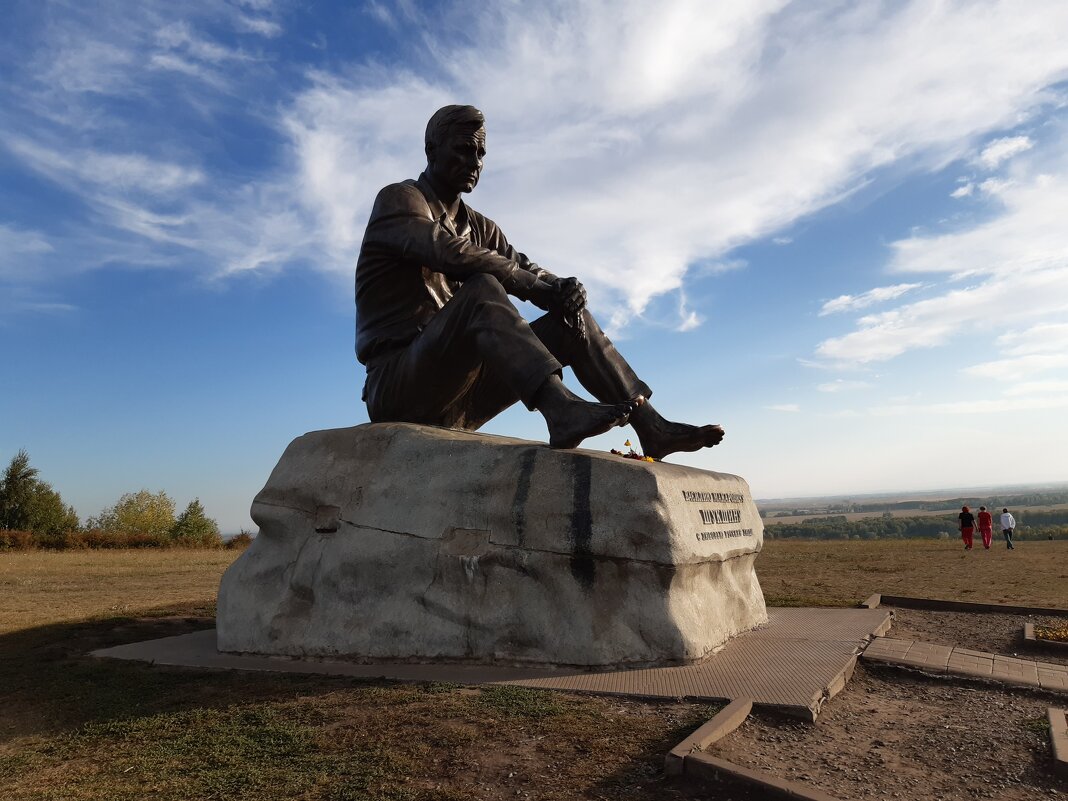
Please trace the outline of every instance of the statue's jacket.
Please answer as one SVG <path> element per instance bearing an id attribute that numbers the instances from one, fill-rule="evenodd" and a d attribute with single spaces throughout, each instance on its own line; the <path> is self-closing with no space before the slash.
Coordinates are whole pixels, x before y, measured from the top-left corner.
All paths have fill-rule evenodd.
<path id="1" fill-rule="evenodd" d="M 524 300 L 538 278 L 549 282 L 555 278 L 509 244 L 502 231 L 493 221 L 460 202 L 455 221 L 450 218 L 443 203 L 437 197 L 424 172 L 417 180 L 407 180 L 384 187 L 376 197 L 363 240 L 355 274 L 356 322 L 356 354 L 361 363 L 366 364 L 375 357 L 396 350 L 412 341 L 437 311 L 443 307 L 466 277 L 482 273 L 495 276 L 509 293 Z"/>

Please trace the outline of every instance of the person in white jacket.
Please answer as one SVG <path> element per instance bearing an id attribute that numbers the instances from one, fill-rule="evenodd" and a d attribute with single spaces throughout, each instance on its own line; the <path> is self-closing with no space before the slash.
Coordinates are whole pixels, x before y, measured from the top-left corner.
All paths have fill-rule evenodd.
<path id="1" fill-rule="evenodd" d="M 1007 549 L 1014 549 L 1014 545 L 1012 539 L 1016 523 L 1014 518 L 1007 508 L 1003 508 L 1003 512 L 1000 517 L 1000 523 L 1004 538 L 1006 543 Z"/>

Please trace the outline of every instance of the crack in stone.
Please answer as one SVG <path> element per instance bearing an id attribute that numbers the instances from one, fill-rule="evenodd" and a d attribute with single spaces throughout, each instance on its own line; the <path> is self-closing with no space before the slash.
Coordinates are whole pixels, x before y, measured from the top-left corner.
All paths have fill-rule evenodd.
<path id="1" fill-rule="evenodd" d="M 703 564 L 711 560 L 707 558 L 698 561 L 673 563 L 635 557 L 614 556 L 598 554 L 590 554 L 590 558 L 618 564 L 632 563 L 671 567 L 680 567 Z M 358 529 L 411 537 L 428 541 L 440 540 L 440 537 L 427 536 L 412 532 L 394 530 L 372 526 L 339 517 L 340 522 Z M 543 549 L 498 542 L 493 539 L 491 534 L 490 544 L 499 548 L 514 551 L 572 557 L 572 552 L 568 550 L 559 550 Z M 259 504 L 300 512 L 314 517 L 314 513 L 299 507 L 261 501 L 257 501 Z M 722 558 L 714 561 L 724 562 L 745 554 L 716 554 Z"/>

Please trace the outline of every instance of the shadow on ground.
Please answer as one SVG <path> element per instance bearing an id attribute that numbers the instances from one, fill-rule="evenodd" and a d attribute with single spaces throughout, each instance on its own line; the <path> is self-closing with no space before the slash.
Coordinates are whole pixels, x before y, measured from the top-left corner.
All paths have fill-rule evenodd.
<path id="1" fill-rule="evenodd" d="M 223 797 L 229 798 L 394 799 L 421 801 L 475 798 L 750 799 L 743 789 L 725 785 L 686 789 L 663 775 L 663 754 L 716 711 L 705 705 L 654 703 L 571 695 L 515 687 L 467 688 L 451 685 L 414 685 L 336 677 L 178 669 L 88 657 L 94 649 L 211 628 L 210 607 L 171 607 L 145 611 L 141 616 L 44 627 L 0 635 L 0 796 L 14 800 L 48 798 L 61 786 L 64 798 L 93 799 Z"/>

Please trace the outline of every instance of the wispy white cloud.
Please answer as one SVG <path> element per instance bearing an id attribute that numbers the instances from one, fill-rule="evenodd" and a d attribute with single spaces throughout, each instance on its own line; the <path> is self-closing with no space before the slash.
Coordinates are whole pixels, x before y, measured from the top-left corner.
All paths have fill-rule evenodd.
<path id="1" fill-rule="evenodd" d="M 108 94 L 128 88 L 133 79 L 129 70 L 136 62 L 136 55 L 125 47 L 109 42 L 71 36 L 62 35 L 54 48 L 46 54 L 42 53 L 38 58 L 41 63 L 41 72 L 43 83 L 68 93 L 89 93 Z"/>
<path id="2" fill-rule="evenodd" d="M 899 405 L 889 405 L 871 408 L 870 413 L 875 416 L 985 414 L 998 414 L 1002 413 L 1064 408 L 1068 407 L 1068 393 L 1058 395 L 1054 394 L 1036 397 L 1016 398 L 1011 397 L 947 402 L 922 405 L 907 404 Z"/>
<path id="3" fill-rule="evenodd" d="M 868 388 L 873 385 L 869 382 L 857 380 L 837 379 L 833 381 L 820 384 L 816 387 L 818 391 L 826 393 L 834 393 Z"/>
<path id="4" fill-rule="evenodd" d="M 1026 377 L 1060 368 L 1068 367 L 1068 353 L 1033 353 L 1024 355 L 990 361 L 970 366 L 964 369 L 965 373 L 975 376 L 996 379 L 1004 381 L 1018 381 Z"/>
<path id="5" fill-rule="evenodd" d="M 800 406 L 797 404 L 774 404 L 772 405 L 766 405 L 764 408 L 771 411 L 790 413 L 795 413 L 800 412 Z"/>
<path id="6" fill-rule="evenodd" d="M 283 33 L 283 28 L 281 24 L 271 20 L 242 14 L 237 17 L 237 23 L 238 29 L 244 31 L 252 33 L 268 38 L 275 38 L 279 36 Z"/>
<path id="7" fill-rule="evenodd" d="M 500 222 L 515 243 L 553 270 L 582 273 L 602 302 L 621 301 L 633 312 L 643 309 L 652 297 L 680 287 L 691 265 L 720 258 L 736 246 L 770 234 L 850 193 L 875 168 L 897 162 L 923 170 L 966 155 L 980 137 L 1025 117 L 1046 102 L 1042 90 L 1068 69 L 1068 55 L 1053 30 L 1068 8 L 1053 5 L 1023 16 L 1006 4 L 953 5 L 905 4 L 844 10 L 773 2 L 718 6 L 683 1 L 658 5 L 655 15 L 641 2 L 550 4 L 536 9 L 501 6 L 469 18 L 458 6 L 455 19 L 473 45 L 432 47 L 433 68 L 414 74 L 363 69 L 348 75 L 321 75 L 296 101 L 285 118 L 298 156 L 300 196 L 315 215 L 332 263 L 348 269 L 374 194 L 380 184 L 415 174 L 421 167 L 421 130 L 430 110 L 444 102 L 475 102 L 488 114 L 489 148 L 486 173 L 471 203 Z"/>
<path id="8" fill-rule="evenodd" d="M 678 291 L 713 264 L 732 265 L 732 249 L 786 229 L 799 219 L 848 196 L 880 167 L 931 170 L 975 152 L 976 142 L 1027 119 L 1050 101 L 1049 88 L 1068 68 L 1059 32 L 1068 26 L 1068 7 L 1052 1 L 1021 15 L 1011 3 L 931 4 L 919 2 L 859 7 L 791 3 L 781 0 L 715 5 L 689 0 L 656 3 L 637 0 L 575 4 L 560 0 L 531 7 L 503 4 L 475 9 L 459 2 L 426 20 L 413 4 L 365 5 L 370 18 L 403 19 L 411 43 L 410 68 L 360 63 L 309 74 L 304 88 L 282 105 L 276 128 L 288 139 L 272 167 L 251 177 L 211 174 L 192 181 L 196 170 L 146 148 L 145 159 L 186 169 L 156 183 L 176 186 L 168 206 L 103 193 L 84 168 L 75 168 L 85 198 L 124 231 L 202 251 L 219 272 L 276 268 L 287 259 L 348 275 L 373 198 L 382 185 L 417 174 L 422 166 L 422 132 L 430 112 L 446 102 L 474 102 L 488 114 L 488 167 L 471 204 L 498 220 L 516 245 L 553 270 L 583 276 L 600 306 L 639 315 L 655 297 Z M 58 116 L 77 93 L 151 96 L 152 82 L 191 76 L 213 92 L 231 91 L 259 63 L 205 31 L 197 20 L 225 16 L 214 3 L 195 3 L 179 17 L 165 4 L 145 3 L 125 19 L 88 19 L 95 27 L 81 34 L 71 25 L 39 55 L 41 65 L 56 65 L 56 91 L 40 93 Z M 250 33 L 248 19 L 276 22 L 274 5 L 246 3 L 227 12 L 231 26 Z M 889 301 L 876 292 L 830 300 L 826 313 Z M 209 112 L 227 110 L 232 99 L 206 91 L 195 95 Z M 131 184 L 150 192 L 150 177 L 128 162 Z M 694 327 L 701 315 L 680 307 L 675 327 Z M 227 253 L 208 234 L 239 245 L 243 257 Z M 1010 203 L 1019 186 L 1003 188 L 997 199 Z M 911 254 L 905 241 L 895 256 L 903 265 Z M 63 150 L 106 152 L 98 143 Z M 285 245 L 266 220 L 286 231 Z"/>
<path id="9" fill-rule="evenodd" d="M 390 8 L 384 3 L 377 0 L 368 0 L 363 7 L 365 12 L 380 23 L 394 30 L 399 24 Z"/>
<path id="10" fill-rule="evenodd" d="M 1014 356 L 1030 356 L 1042 342 L 1055 342 L 1068 353 L 1068 327 L 1063 322 L 1068 316 L 1068 228 L 1061 222 L 1068 217 L 1068 146 L 1056 134 L 1014 161 L 1008 178 L 998 183 L 988 214 L 949 233 L 918 235 L 893 243 L 889 269 L 899 272 L 930 275 L 943 284 L 931 283 L 928 298 L 860 318 L 852 332 L 824 340 L 816 347 L 817 357 L 839 364 L 864 364 L 892 359 L 910 350 L 942 346 L 964 332 L 982 330 L 1004 335 L 998 346 L 1006 348 L 1015 340 Z M 968 368 L 973 375 L 991 375 L 1004 372 L 1019 377 L 1023 371 L 1037 369 L 1042 360 L 1031 358 L 1011 364 L 1010 358 Z"/>
<path id="11" fill-rule="evenodd" d="M 972 195 L 975 188 L 975 184 L 968 182 L 958 187 L 951 193 L 951 197 L 956 198 L 963 198 Z"/>
<path id="12" fill-rule="evenodd" d="M 950 290 L 939 296 L 903 306 L 894 310 L 861 318 L 855 331 L 842 336 L 826 339 L 816 347 L 817 357 L 839 364 L 865 364 L 887 360 L 914 349 L 941 346 L 965 328 L 981 324 L 999 327 L 1024 321 L 1030 315 L 1038 317 L 1063 313 L 1068 302 L 1068 268 L 1052 268 L 1044 270 L 1034 270 L 1015 277 L 1000 276 L 967 288 Z"/>
<path id="13" fill-rule="evenodd" d="M 985 195 L 992 196 L 1000 195 L 1008 188 L 1012 185 L 1011 181 L 995 178 L 988 178 L 977 185 L 978 191 Z"/>
<path id="14" fill-rule="evenodd" d="M 1000 137 L 990 143 L 979 153 L 978 162 L 987 169 L 994 169 L 1006 160 L 1033 147 L 1035 143 L 1027 136 Z"/>
<path id="15" fill-rule="evenodd" d="M 0 223 L 0 294 L 14 294 L 15 288 L 5 285 L 10 282 L 32 278 L 39 264 L 54 253 L 55 247 L 42 232 Z M 1 309 L 8 304 L 0 304 Z"/>
<path id="16" fill-rule="evenodd" d="M 44 235 L 38 231 L 26 230 L 0 223 L 0 254 L 8 255 L 13 254 L 51 252 L 53 247 Z"/>
<path id="17" fill-rule="evenodd" d="M 90 150 L 65 152 L 20 138 L 11 138 L 6 145 L 30 165 L 59 183 L 68 186 L 87 184 L 119 194 L 131 191 L 145 192 L 153 194 L 170 193 L 190 188 L 205 181 L 202 170 L 152 158 L 140 153 L 112 153 Z"/>
<path id="18" fill-rule="evenodd" d="M 232 60 L 248 60 L 248 56 L 233 48 L 222 45 L 196 33 L 190 25 L 184 21 L 167 24 L 156 32 L 156 40 L 164 49 L 185 51 L 191 58 L 217 64 Z"/>
<path id="19" fill-rule="evenodd" d="M 225 86 L 225 82 L 217 71 L 178 55 L 171 53 L 157 53 L 150 56 L 148 64 L 151 69 L 170 71 L 197 79 L 211 86 L 218 88 Z"/>
<path id="20" fill-rule="evenodd" d="M 886 301 L 893 300 L 910 291 L 922 285 L 918 283 L 906 283 L 891 286 L 876 288 L 859 295 L 842 295 L 823 304 L 818 316 L 825 316 L 829 314 L 859 310 Z"/>
<path id="21" fill-rule="evenodd" d="M 744 269 L 749 265 L 744 259 L 734 258 L 730 259 L 721 259 L 702 262 L 698 262 L 693 269 L 694 274 L 698 276 L 713 276 Z"/>
<path id="22" fill-rule="evenodd" d="M 1004 389 L 1005 396 L 1032 396 L 1045 393 L 1059 393 L 1063 395 L 1068 395 L 1068 380 L 1056 380 L 1028 381 L 1012 385 Z"/>
<path id="23" fill-rule="evenodd" d="M 1016 330 L 1007 332 L 998 337 L 997 344 L 1003 353 L 1010 356 L 1015 356 L 1039 353 L 1068 353 L 1068 323 L 1046 323 L 1044 324 L 1032 325 L 1022 330 Z"/>

